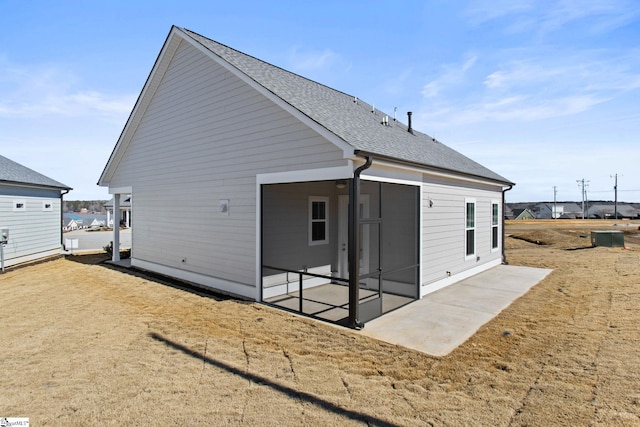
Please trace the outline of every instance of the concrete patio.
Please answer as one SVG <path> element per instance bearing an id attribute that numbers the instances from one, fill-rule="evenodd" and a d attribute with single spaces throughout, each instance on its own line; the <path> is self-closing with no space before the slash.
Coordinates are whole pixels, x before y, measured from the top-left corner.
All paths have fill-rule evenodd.
<path id="1" fill-rule="evenodd" d="M 423 298 L 368 322 L 359 333 L 380 340 L 409 348 L 435 356 L 445 356 L 472 336 L 479 328 L 497 315 L 514 301 L 547 276 L 553 270 L 518 266 L 501 265 L 427 295 Z"/>

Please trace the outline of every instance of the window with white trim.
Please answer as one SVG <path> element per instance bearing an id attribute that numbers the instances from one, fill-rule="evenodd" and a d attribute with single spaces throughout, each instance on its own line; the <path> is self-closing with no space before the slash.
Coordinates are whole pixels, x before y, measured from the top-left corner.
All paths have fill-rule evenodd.
<path id="1" fill-rule="evenodd" d="M 13 203 L 13 211 L 16 212 L 26 211 L 26 204 L 25 200 L 14 200 Z"/>
<path id="2" fill-rule="evenodd" d="M 476 203 L 475 199 L 465 199 L 465 256 L 469 258 L 474 256 L 476 251 L 475 249 L 476 243 Z"/>
<path id="3" fill-rule="evenodd" d="M 53 205 L 51 201 L 46 201 L 46 200 L 42 202 L 43 211 L 52 211 L 53 209 Z"/>
<path id="4" fill-rule="evenodd" d="M 314 245 L 327 244 L 329 240 L 329 230 L 328 225 L 329 217 L 329 213 L 328 209 L 329 201 L 328 197 L 309 197 L 309 245 Z"/>
<path id="5" fill-rule="evenodd" d="M 499 209 L 499 205 L 497 201 L 492 201 L 491 206 L 492 207 L 491 212 L 491 249 L 495 250 L 499 248 L 499 228 L 500 220 Z"/>

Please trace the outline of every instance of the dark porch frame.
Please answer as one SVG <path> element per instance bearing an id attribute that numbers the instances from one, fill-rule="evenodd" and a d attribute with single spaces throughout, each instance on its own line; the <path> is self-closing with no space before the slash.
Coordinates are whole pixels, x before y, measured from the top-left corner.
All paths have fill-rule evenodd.
<path id="1" fill-rule="evenodd" d="M 264 238 L 265 222 L 265 189 L 261 186 L 261 240 L 260 263 L 261 267 L 260 298 L 265 303 L 326 321 L 327 319 L 303 311 L 303 295 L 304 291 L 303 278 L 324 278 L 330 283 L 348 285 L 348 317 L 337 323 L 355 329 L 365 327 L 361 317 L 361 302 L 367 305 L 365 320 L 372 318 L 370 313 L 384 313 L 382 306 L 382 296 L 384 292 L 384 278 L 399 273 L 404 275 L 412 268 L 414 277 L 407 283 L 415 285 L 415 290 L 412 295 L 404 293 L 395 294 L 409 301 L 419 299 L 419 268 L 420 250 L 418 237 L 415 243 L 416 247 L 411 250 L 411 258 L 415 257 L 410 266 L 406 264 L 393 271 L 382 271 L 383 241 L 382 233 L 383 227 L 382 210 L 383 182 L 378 182 L 378 215 L 374 218 L 360 218 L 361 185 L 360 178 L 361 173 L 372 166 L 373 160 L 367 155 L 365 163 L 354 171 L 353 178 L 348 180 L 349 186 L 348 195 L 349 199 L 347 217 L 348 233 L 347 237 L 348 247 L 348 279 L 330 276 L 325 276 L 306 271 L 295 270 L 276 265 L 265 265 L 265 242 Z M 294 292 L 299 300 L 297 310 L 288 302 L 288 307 L 265 301 L 264 293 L 265 289 L 263 279 L 265 270 L 290 274 L 298 278 L 298 290 Z M 361 272 L 360 259 L 360 244 L 362 226 L 372 225 L 378 234 L 373 238 L 378 242 L 377 261 L 371 271 Z M 373 285 L 362 297 L 360 287 L 368 278 Z M 413 232 L 419 232 L 419 216 L 416 211 Z M 416 191 L 415 208 L 419 209 L 420 201 L 419 192 Z M 310 299 L 308 302 L 331 305 L 327 303 Z M 289 285 L 295 286 L 295 281 L 287 282 L 287 290 Z M 334 308 L 345 308 L 344 305 L 335 305 Z M 392 303 L 392 310 L 407 302 L 396 306 Z M 316 314 L 324 312 L 320 310 Z M 374 291 L 376 296 L 372 297 Z M 393 290 L 390 295 L 394 295 Z"/>

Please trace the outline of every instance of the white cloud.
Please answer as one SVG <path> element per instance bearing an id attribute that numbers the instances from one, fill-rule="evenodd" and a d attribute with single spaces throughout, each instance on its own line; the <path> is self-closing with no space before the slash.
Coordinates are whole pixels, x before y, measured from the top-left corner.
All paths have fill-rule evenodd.
<path id="1" fill-rule="evenodd" d="M 441 126 L 472 124 L 487 122 L 529 122 L 577 114 L 589 110 L 594 106 L 607 101 L 609 99 L 584 95 L 582 96 L 568 96 L 542 100 L 524 96 L 515 96 L 491 100 L 484 102 L 466 105 L 459 105 L 459 108 L 449 107 L 431 111 L 422 111 L 416 118 L 418 123 L 437 123 Z"/>
<path id="2" fill-rule="evenodd" d="M 504 27 L 507 33 L 530 33 L 547 34 L 561 29 L 574 22 L 588 19 L 597 20 L 589 25 L 588 31 L 592 33 L 601 33 L 610 31 L 629 24 L 640 16 L 640 4 L 634 0 L 563 0 L 550 2 L 545 0 L 474 0 L 466 11 L 466 15 L 472 24 L 477 25 L 491 24 L 490 22 L 499 19 L 508 19 L 510 23 Z"/>
<path id="3" fill-rule="evenodd" d="M 501 57 L 515 54 L 511 51 L 495 53 L 499 66 L 492 71 L 483 71 L 480 66 L 472 73 L 466 73 L 476 61 L 476 57 L 466 61 L 465 66 L 455 67 L 448 65 L 442 75 L 425 86 L 422 92 L 424 99 L 423 111 L 416 114 L 416 124 L 422 116 L 426 123 L 457 125 L 470 123 L 515 121 L 526 122 L 573 115 L 589 111 L 598 105 L 624 96 L 640 89 L 640 56 L 637 49 L 623 53 L 599 50 L 578 51 L 565 55 L 560 52 L 542 51 L 538 50 L 534 53 L 521 50 L 516 53 L 520 56 L 506 61 L 500 61 Z M 483 57 L 483 67 L 490 60 Z"/>
<path id="4" fill-rule="evenodd" d="M 473 67 L 477 60 L 477 55 L 468 55 L 463 64 L 450 64 L 443 66 L 439 76 L 426 84 L 424 86 L 421 92 L 424 97 L 431 98 L 438 96 L 442 92 L 449 88 L 461 84 L 465 79 L 466 73 Z"/>
<path id="5" fill-rule="evenodd" d="M 96 90 L 79 88 L 79 79 L 72 73 L 57 66 L 21 66 L 2 60 L 0 66 L 0 118 L 35 118 L 49 116 L 62 116 L 71 117 L 92 116 L 120 122 L 124 121 L 132 108 L 137 96 L 133 94 L 112 94 L 102 93 Z"/>
<path id="6" fill-rule="evenodd" d="M 288 58 L 289 66 L 296 71 L 305 72 L 313 71 L 325 68 L 331 66 L 337 58 L 339 56 L 330 49 L 325 49 L 319 52 L 303 52 L 298 47 L 294 47 L 291 51 Z"/>
<path id="7" fill-rule="evenodd" d="M 561 91 L 575 90 L 588 91 L 623 90 L 632 90 L 640 87 L 640 72 L 637 71 L 640 66 L 640 52 L 636 51 L 628 52 L 622 55 L 615 56 L 615 52 L 603 52 L 597 51 L 584 51 L 566 55 L 561 53 L 553 56 L 548 51 L 526 59 L 516 59 L 506 63 L 486 77 L 483 83 L 488 89 L 510 89 L 526 87 L 533 85 L 544 85 L 546 90 Z"/>
<path id="8" fill-rule="evenodd" d="M 527 0 L 475 0 L 470 2 L 470 6 L 466 12 L 467 15 L 473 24 L 479 25 L 492 20 L 505 16 L 529 12 L 533 10 L 535 1 Z"/>

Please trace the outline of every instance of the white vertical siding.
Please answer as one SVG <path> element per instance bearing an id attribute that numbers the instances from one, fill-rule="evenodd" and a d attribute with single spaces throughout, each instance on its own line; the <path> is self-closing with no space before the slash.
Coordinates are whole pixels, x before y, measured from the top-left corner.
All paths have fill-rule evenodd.
<path id="1" fill-rule="evenodd" d="M 423 188 L 422 201 L 424 214 L 422 228 L 423 236 L 422 261 L 423 265 L 422 276 L 422 285 L 427 286 L 489 263 L 494 263 L 501 258 L 501 251 L 491 250 L 491 204 L 502 197 L 500 187 L 452 181 L 425 176 Z M 476 257 L 465 259 L 465 198 L 473 198 L 476 202 Z"/>
<path id="2" fill-rule="evenodd" d="M 205 55 L 184 41 L 178 48 L 109 184 L 112 188 L 132 186 L 133 192 L 133 258 L 148 262 L 255 287 L 256 243 L 256 174 L 346 165 L 340 150 Z M 218 214 L 218 200 L 230 200 L 229 216 Z M 239 287 L 236 292 L 249 296 L 256 294 Z"/>
<path id="3" fill-rule="evenodd" d="M 0 195 L 0 227 L 9 229 L 9 242 L 4 248 L 5 267 L 11 265 L 44 257 L 60 252 L 61 246 L 61 207 L 59 198 L 25 196 L 17 195 Z M 22 211 L 14 212 L 14 202 L 18 200 L 23 201 L 26 208 Z M 45 211 L 42 206 L 45 201 L 52 205 L 50 210 Z"/>

